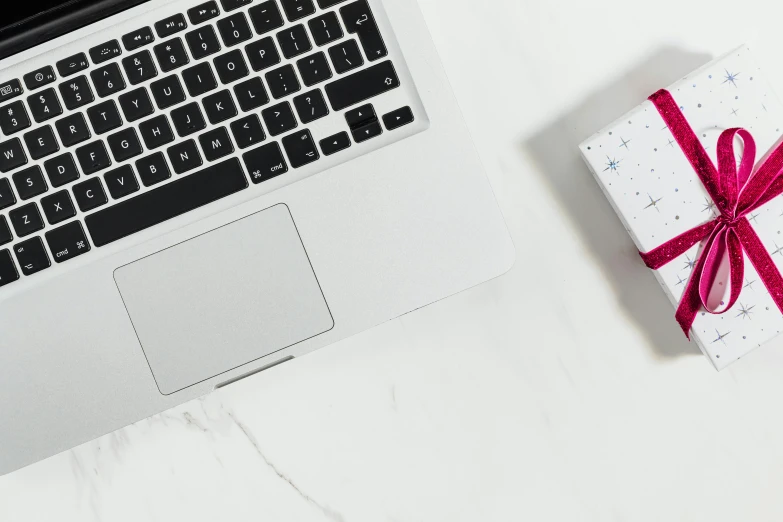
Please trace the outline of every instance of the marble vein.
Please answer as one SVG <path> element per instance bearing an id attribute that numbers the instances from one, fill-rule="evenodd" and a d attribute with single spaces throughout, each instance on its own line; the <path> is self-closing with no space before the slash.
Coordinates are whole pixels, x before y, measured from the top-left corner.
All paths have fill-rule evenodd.
<path id="1" fill-rule="evenodd" d="M 290 478 L 281 471 L 269 460 L 261 449 L 257 440 L 250 429 L 246 426 L 237 418 L 233 412 L 227 410 L 227 415 L 236 426 L 240 430 L 259 456 L 270 469 L 281 479 L 287 483 L 306 501 L 317 508 L 330 520 L 337 522 L 345 522 L 344 517 L 338 512 L 328 507 L 321 504 L 299 488 Z"/>

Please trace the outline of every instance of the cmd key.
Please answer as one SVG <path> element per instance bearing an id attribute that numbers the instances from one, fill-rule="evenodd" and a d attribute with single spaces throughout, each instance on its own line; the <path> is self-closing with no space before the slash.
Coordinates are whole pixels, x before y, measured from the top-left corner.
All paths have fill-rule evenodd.
<path id="1" fill-rule="evenodd" d="M 44 235 L 54 258 L 55 262 L 60 263 L 68 260 L 90 251 L 90 246 L 85 233 L 79 220 L 73 222 L 48 232 Z"/>
<path id="2" fill-rule="evenodd" d="M 339 79 L 326 85 L 326 93 L 334 110 L 339 111 L 400 86 L 400 82 L 392 62 L 388 60 Z"/>

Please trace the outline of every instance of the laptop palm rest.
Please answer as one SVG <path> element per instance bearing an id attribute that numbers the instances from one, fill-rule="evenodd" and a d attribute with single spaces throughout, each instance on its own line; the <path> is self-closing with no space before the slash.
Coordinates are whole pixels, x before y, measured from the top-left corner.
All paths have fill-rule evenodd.
<path id="1" fill-rule="evenodd" d="M 122 267 L 115 271 L 115 280 L 161 394 L 168 395 L 332 329 L 334 322 L 287 206 L 280 204 Z"/>

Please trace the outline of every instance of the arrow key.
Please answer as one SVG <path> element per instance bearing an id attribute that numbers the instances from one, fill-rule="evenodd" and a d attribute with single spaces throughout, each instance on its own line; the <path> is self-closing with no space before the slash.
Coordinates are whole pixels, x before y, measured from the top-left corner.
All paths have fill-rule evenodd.
<path id="1" fill-rule="evenodd" d="M 331 136 L 320 141 L 320 145 L 321 149 L 326 157 L 340 151 L 346 149 L 351 146 L 351 141 L 347 132 L 341 132 L 332 136 Z"/>
<path id="2" fill-rule="evenodd" d="M 410 107 L 406 106 L 384 115 L 382 119 L 387 130 L 391 131 L 408 124 L 414 122 L 414 116 Z"/>

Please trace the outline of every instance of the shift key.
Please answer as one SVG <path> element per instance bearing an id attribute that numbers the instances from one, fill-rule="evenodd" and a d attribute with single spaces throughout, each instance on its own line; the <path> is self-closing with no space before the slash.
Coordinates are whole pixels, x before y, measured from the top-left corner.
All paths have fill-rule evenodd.
<path id="1" fill-rule="evenodd" d="M 47 242 L 49 246 L 55 261 L 59 263 L 69 260 L 82 254 L 90 251 L 90 245 L 80 222 L 75 221 L 53 230 L 45 234 Z"/>
<path id="2" fill-rule="evenodd" d="M 326 86 L 327 95 L 334 110 L 339 111 L 383 93 L 395 89 L 401 85 L 393 64 L 388 60 L 334 81 Z"/>

